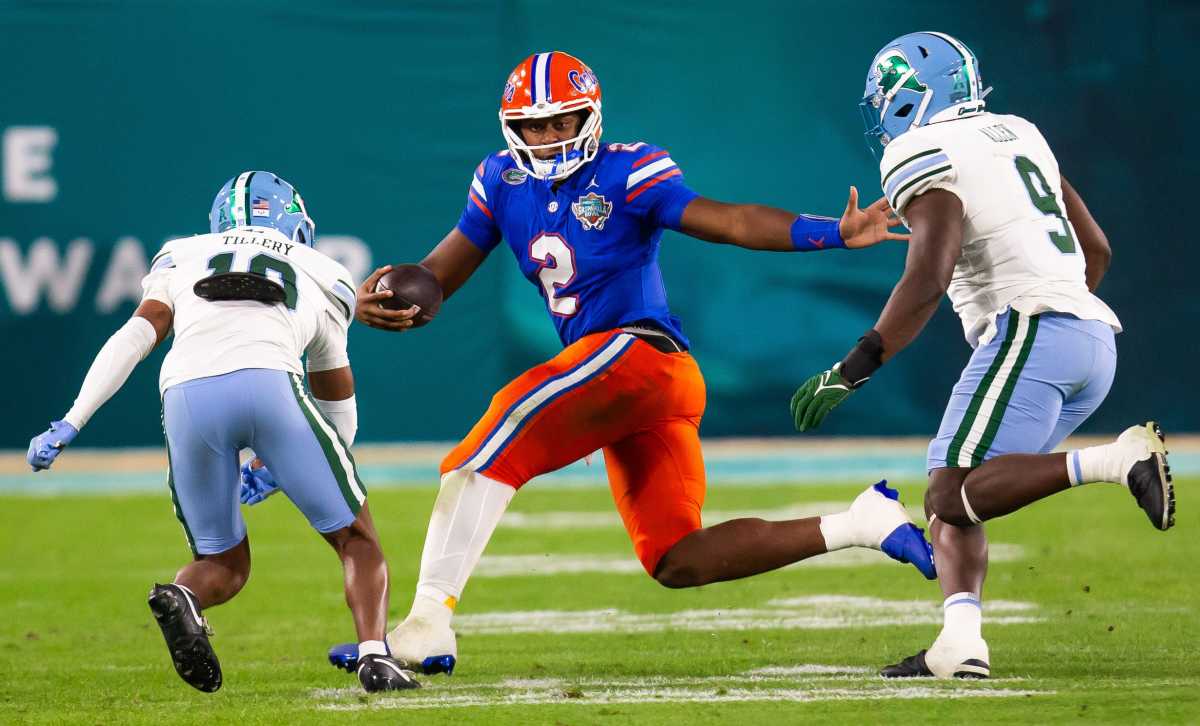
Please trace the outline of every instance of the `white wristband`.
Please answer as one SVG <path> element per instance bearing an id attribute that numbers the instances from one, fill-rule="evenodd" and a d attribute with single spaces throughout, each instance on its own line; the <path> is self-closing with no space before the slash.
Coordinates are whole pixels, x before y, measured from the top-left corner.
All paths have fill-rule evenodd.
<path id="1" fill-rule="evenodd" d="M 97 354 L 83 381 L 78 395 L 72 407 L 62 419 L 80 431 L 101 406 L 119 390 L 136 366 L 154 347 L 157 341 L 157 334 L 154 327 L 145 317 L 134 316 L 112 335 Z"/>
<path id="2" fill-rule="evenodd" d="M 334 426 L 338 434 L 347 446 L 352 446 L 357 430 L 357 409 L 355 395 L 346 399 L 335 401 L 327 401 L 314 398 L 316 405 L 325 416 Z"/>

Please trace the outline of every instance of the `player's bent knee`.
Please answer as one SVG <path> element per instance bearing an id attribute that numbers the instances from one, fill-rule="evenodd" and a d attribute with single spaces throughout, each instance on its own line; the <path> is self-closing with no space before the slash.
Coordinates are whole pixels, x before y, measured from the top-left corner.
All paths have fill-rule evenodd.
<path id="1" fill-rule="evenodd" d="M 374 528 L 362 519 L 357 519 L 349 525 L 330 532 L 321 534 L 341 557 L 345 557 L 348 550 L 359 552 L 375 550 L 382 553 L 381 546 Z"/>
<path id="2" fill-rule="evenodd" d="M 927 516 L 936 516 L 938 520 L 951 525 L 965 527 L 973 524 L 964 507 L 961 491 L 966 471 L 937 470 L 931 475 L 929 487 L 926 492 L 925 505 Z"/>
<path id="3" fill-rule="evenodd" d="M 673 589 L 681 589 L 701 586 L 709 583 L 709 579 L 702 570 L 693 563 L 682 561 L 677 557 L 672 559 L 670 551 L 659 560 L 653 572 L 653 577 L 657 582 L 665 587 Z"/>
<path id="4" fill-rule="evenodd" d="M 249 578 L 251 567 L 250 551 L 247 539 L 243 539 L 239 544 L 223 552 L 197 556 L 196 560 L 205 560 L 220 566 L 222 570 L 222 576 L 219 584 L 220 592 L 217 599 L 221 602 L 225 602 L 235 596 L 243 589 Z"/>
<path id="5" fill-rule="evenodd" d="M 685 566 L 660 565 L 655 573 L 654 578 L 657 582 L 665 587 L 673 589 L 681 589 L 695 587 L 705 584 L 696 568 Z"/>

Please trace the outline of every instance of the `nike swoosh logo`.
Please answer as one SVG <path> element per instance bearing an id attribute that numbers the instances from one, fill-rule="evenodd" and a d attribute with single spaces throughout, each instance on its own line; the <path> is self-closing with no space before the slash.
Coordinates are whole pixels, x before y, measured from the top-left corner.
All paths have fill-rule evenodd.
<path id="1" fill-rule="evenodd" d="M 824 249 L 824 235 L 822 237 L 818 239 L 808 238 L 808 242 L 813 245 L 819 249 Z"/>

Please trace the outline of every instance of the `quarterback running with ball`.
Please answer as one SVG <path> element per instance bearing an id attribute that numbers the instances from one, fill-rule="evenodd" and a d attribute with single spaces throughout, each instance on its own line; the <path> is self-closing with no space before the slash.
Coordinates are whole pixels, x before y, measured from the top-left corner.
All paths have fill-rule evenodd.
<path id="1" fill-rule="evenodd" d="M 912 231 L 905 269 L 876 323 L 840 363 L 808 380 L 793 397 L 792 410 L 798 430 L 815 429 L 829 412 L 918 336 L 945 294 L 949 296 L 974 352 L 951 394 L 941 425 L 928 450 L 929 484 L 925 501 L 944 599 L 944 627 L 930 648 L 882 670 L 884 677 L 926 676 L 987 678 L 990 674 L 989 650 L 981 634 L 981 593 L 987 566 L 987 543 L 982 523 L 1069 488 L 1099 481 L 1126 485 L 1155 528 L 1166 530 L 1174 524 L 1174 498 L 1162 432 L 1153 422 L 1128 428 L 1111 444 L 1048 454 L 1096 410 L 1109 392 L 1116 366 L 1115 333 L 1121 331 L 1117 316 L 1093 293 L 1107 270 L 1111 253 L 1105 236 L 1080 197 L 1060 173 L 1056 158 L 1035 125 L 1020 117 L 987 113 L 976 57 L 963 43 L 945 34 L 922 32 L 899 37 L 876 54 L 869 71 L 862 105 L 873 152 L 882 146 L 881 177 L 884 194 Z"/>
<path id="2" fill-rule="evenodd" d="M 754 575 L 852 545 L 879 549 L 934 576 L 927 544 L 887 486 L 868 487 L 844 513 L 786 521 L 738 519 L 705 528 L 700 522 L 706 479 L 698 431 L 705 404 L 705 386 L 679 319 L 671 314 L 657 258 L 661 234 L 668 228 L 711 242 L 779 252 L 867 246 L 904 236 L 888 231 L 896 223 L 884 199 L 859 210 L 854 189 L 841 219 L 810 217 L 764 206 L 720 203 L 699 196 L 684 184 L 682 171 L 666 150 L 644 143 L 602 143 L 601 89 L 596 77 L 580 60 L 560 51 L 530 55 L 509 75 L 500 103 L 500 126 L 508 148 L 485 158 L 475 171 L 459 223 L 421 263 L 437 276 L 446 298 L 457 290 L 504 239 L 522 272 L 540 293 L 564 346 L 562 353 L 522 374 L 498 392 L 484 416 L 443 462 L 441 486 L 427 533 L 415 599 L 409 616 L 387 636 L 392 656 L 427 672 L 452 669 L 457 653 L 451 618 L 467 581 L 515 492 L 531 479 L 602 450 L 614 499 L 644 571 L 666 587 L 683 588 Z M 376 328 L 403 330 L 412 312 L 382 310 L 378 303 L 391 293 L 373 291 L 383 267 L 361 286 L 357 318 Z"/>
<path id="3" fill-rule="evenodd" d="M 313 248 L 315 226 L 295 188 L 268 171 L 246 171 L 229 180 L 216 196 L 210 214 L 210 233 L 171 241 L 156 255 L 143 282 L 144 296 L 133 317 L 99 350 L 70 412 L 31 441 L 27 459 L 35 470 L 48 469 L 99 408 L 124 385 L 135 366 L 172 332 L 175 338 L 161 368 L 160 381 L 172 500 L 193 556 L 168 585 L 154 585 L 148 600 L 179 676 L 202 692 L 220 689 L 222 674 L 202 611 L 230 600 L 241 590 L 250 574 L 250 544 L 239 506 L 239 451 L 248 447 L 270 468 L 245 466 L 242 476 L 254 499 L 280 487 L 340 556 L 345 574 L 345 594 L 360 641 L 355 669 L 366 691 L 417 688 L 416 680 L 387 655 L 383 641 L 388 601 L 388 570 L 349 450 L 358 425 L 354 383 L 347 353 L 347 334 L 355 304 L 355 291 L 346 268 Z M 304 385 L 305 357 L 311 396 Z"/>

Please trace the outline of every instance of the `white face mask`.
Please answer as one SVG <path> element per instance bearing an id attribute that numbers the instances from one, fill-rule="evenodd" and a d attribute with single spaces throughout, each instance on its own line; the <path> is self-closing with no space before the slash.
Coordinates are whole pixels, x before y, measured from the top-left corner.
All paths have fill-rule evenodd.
<path id="1" fill-rule="evenodd" d="M 568 177 L 577 169 L 593 159 L 598 151 L 601 131 L 601 116 L 599 104 L 589 99 L 581 103 L 566 104 L 574 107 L 564 109 L 556 108 L 551 112 L 527 116 L 512 112 L 500 112 L 500 121 L 502 133 L 517 166 L 535 179 L 556 180 Z M 510 122 L 530 118 L 547 118 L 576 110 L 588 110 L 588 116 L 581 127 L 578 135 L 570 139 L 549 144 L 528 145 L 517 131 L 510 126 Z M 554 156 L 540 160 L 534 152 L 552 151 Z"/>

